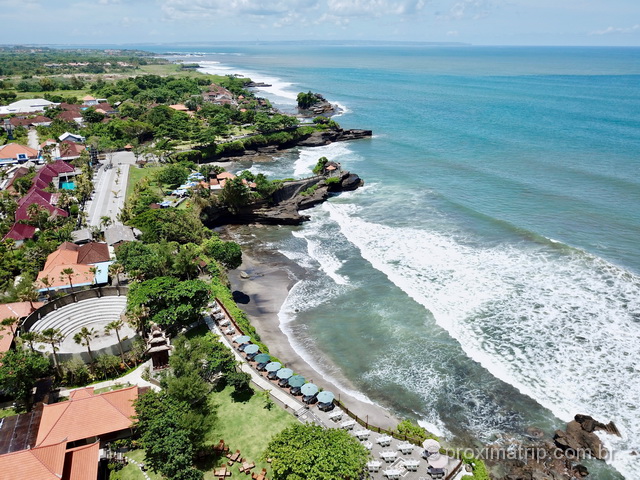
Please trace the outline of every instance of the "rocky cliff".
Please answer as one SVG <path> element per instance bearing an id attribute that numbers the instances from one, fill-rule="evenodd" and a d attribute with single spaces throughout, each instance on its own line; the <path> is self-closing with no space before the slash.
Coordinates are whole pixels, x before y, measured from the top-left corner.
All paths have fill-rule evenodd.
<path id="1" fill-rule="evenodd" d="M 309 220 L 310 216 L 301 214 L 300 211 L 310 208 L 325 201 L 333 193 L 357 189 L 363 182 L 358 175 L 348 172 L 342 172 L 339 182 L 326 184 L 327 177 L 319 176 L 284 183 L 281 189 L 274 193 L 271 200 L 261 202 L 244 207 L 235 213 L 223 208 L 213 207 L 204 211 L 203 220 L 208 227 L 215 227 L 230 224 L 298 225 L 305 221 Z"/>

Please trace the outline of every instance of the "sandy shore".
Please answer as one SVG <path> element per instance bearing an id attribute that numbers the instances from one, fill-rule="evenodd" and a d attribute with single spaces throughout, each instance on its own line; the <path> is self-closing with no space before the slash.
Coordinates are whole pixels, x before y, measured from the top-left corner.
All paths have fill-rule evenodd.
<path id="1" fill-rule="evenodd" d="M 239 299 L 238 306 L 245 311 L 263 341 L 269 348 L 271 354 L 277 357 L 296 372 L 324 389 L 332 391 L 354 413 L 364 419 L 368 416 L 368 420 L 371 424 L 385 428 L 395 428 L 399 420 L 382 407 L 354 398 L 310 366 L 292 347 L 286 334 L 281 330 L 278 314 L 291 288 L 304 273 L 302 268 L 278 252 L 261 249 L 256 244 L 249 246 L 243 244 L 243 263 L 239 268 L 228 273 L 231 288 Z"/>

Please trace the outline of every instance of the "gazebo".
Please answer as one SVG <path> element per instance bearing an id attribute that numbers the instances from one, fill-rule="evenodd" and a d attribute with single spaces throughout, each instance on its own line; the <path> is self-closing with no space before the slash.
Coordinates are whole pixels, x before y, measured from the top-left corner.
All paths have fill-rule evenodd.
<path id="1" fill-rule="evenodd" d="M 160 370 L 168 367 L 169 361 L 169 353 L 172 348 L 169 339 L 164 332 L 159 326 L 154 324 L 151 328 L 151 331 L 147 340 L 147 349 L 145 353 L 150 355 L 152 360 L 153 370 Z"/>

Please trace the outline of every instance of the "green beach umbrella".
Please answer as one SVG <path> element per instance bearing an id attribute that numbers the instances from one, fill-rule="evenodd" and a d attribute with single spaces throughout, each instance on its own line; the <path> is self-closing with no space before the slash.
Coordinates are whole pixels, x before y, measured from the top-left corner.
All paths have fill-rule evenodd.
<path id="1" fill-rule="evenodd" d="M 321 391 L 317 396 L 318 402 L 320 403 L 327 404 L 332 403 L 335 397 L 333 393 L 329 391 Z"/>
<path id="2" fill-rule="evenodd" d="M 240 335 L 242 336 L 235 337 L 233 340 L 235 343 L 242 344 L 246 343 L 250 341 L 250 337 L 246 335 Z"/>
<path id="3" fill-rule="evenodd" d="M 293 374 L 293 370 L 289 368 L 281 368 L 277 373 L 277 377 L 282 380 L 290 378 Z"/>
<path id="4" fill-rule="evenodd" d="M 271 359 L 270 355 L 266 353 L 260 353 L 255 356 L 253 360 L 258 363 L 260 364 L 264 363 L 268 363 Z"/>
<path id="5" fill-rule="evenodd" d="M 259 350 L 259 346 L 254 344 L 249 344 L 243 350 L 245 354 L 249 355 L 256 354 Z"/>
<path id="6" fill-rule="evenodd" d="M 316 395 L 318 391 L 318 387 L 315 384 L 311 383 L 305 383 L 301 388 L 301 393 L 305 396 L 312 396 Z"/>
<path id="7" fill-rule="evenodd" d="M 275 372 L 281 369 L 282 367 L 281 363 L 279 362 L 271 362 L 267 364 L 266 367 L 267 372 Z"/>
<path id="8" fill-rule="evenodd" d="M 306 382 L 305 378 L 299 375 L 292 375 L 288 380 L 288 385 L 291 387 L 299 387 L 303 386 Z"/>

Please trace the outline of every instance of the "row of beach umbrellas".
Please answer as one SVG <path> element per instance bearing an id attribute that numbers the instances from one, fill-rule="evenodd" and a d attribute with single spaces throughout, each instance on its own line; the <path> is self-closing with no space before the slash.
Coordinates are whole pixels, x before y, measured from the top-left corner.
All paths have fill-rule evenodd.
<path id="1" fill-rule="evenodd" d="M 253 361 L 260 365 L 264 365 L 264 369 L 270 374 L 274 374 L 282 383 L 286 382 L 286 386 L 299 390 L 304 397 L 311 398 L 316 397 L 318 402 L 322 404 L 331 404 L 336 396 L 331 391 L 325 391 L 319 392 L 319 388 L 314 384 L 306 381 L 304 377 L 300 375 L 295 375 L 292 369 L 284 367 L 280 362 L 271 361 L 270 355 L 265 353 L 259 353 L 259 346 L 250 343 L 251 338 L 247 335 L 240 335 L 233 338 L 233 342 L 238 344 L 240 349 L 248 356 L 253 356 Z"/>

